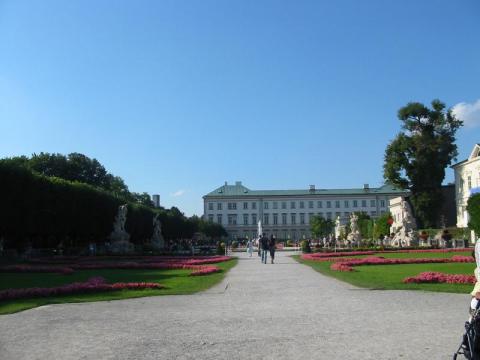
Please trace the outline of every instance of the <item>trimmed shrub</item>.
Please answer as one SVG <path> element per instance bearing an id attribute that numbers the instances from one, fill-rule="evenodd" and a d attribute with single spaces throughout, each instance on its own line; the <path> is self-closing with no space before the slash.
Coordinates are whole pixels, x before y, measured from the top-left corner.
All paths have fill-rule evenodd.
<path id="1" fill-rule="evenodd" d="M 303 253 L 311 253 L 312 250 L 311 249 L 309 241 L 305 240 L 304 239 L 301 243 L 301 249 Z"/>

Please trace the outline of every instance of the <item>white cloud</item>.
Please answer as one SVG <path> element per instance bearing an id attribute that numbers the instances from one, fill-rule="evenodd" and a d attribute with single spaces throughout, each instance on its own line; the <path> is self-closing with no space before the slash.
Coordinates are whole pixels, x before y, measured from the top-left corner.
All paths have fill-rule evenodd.
<path id="1" fill-rule="evenodd" d="M 461 102 L 452 107 L 452 111 L 458 119 L 463 121 L 466 127 L 475 127 L 480 125 L 480 98 L 478 100 L 472 103 Z"/>
<path id="2" fill-rule="evenodd" d="M 179 190 L 171 194 L 171 196 L 175 197 L 179 197 L 185 194 L 186 191 L 182 189 Z"/>

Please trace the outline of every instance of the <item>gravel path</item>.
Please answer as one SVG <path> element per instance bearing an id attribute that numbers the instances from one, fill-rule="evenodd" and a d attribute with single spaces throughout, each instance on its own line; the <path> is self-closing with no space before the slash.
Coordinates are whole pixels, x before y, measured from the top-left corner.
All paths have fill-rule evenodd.
<path id="1" fill-rule="evenodd" d="M 221 284 L 203 293 L 184 296 L 165 296 L 105 302 L 55 305 L 46 306 L 10 315 L 0 316 L 0 360 L 36 359 L 308 359 L 450 359 L 463 333 L 462 327 L 467 315 L 468 295 L 430 293 L 410 291 L 374 291 L 356 288 L 320 274 L 278 252 L 277 264 L 261 264 L 257 256 L 250 258 L 241 253 L 238 266 L 232 269 Z"/>

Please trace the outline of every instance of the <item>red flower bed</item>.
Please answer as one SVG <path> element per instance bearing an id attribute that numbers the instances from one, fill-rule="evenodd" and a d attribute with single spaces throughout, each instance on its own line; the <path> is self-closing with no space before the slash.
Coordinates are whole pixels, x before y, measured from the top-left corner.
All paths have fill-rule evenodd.
<path id="1" fill-rule="evenodd" d="M 23 264 L 21 265 L 11 265 L 0 267 L 0 272 L 27 273 L 60 273 L 66 275 L 73 274 L 74 270 L 70 267 L 56 266 L 34 266 L 27 264 Z"/>
<path id="2" fill-rule="evenodd" d="M 353 266 L 374 265 L 387 265 L 410 264 L 438 263 L 472 262 L 475 260 L 471 257 L 460 257 L 460 259 L 446 258 L 441 258 L 437 259 L 433 258 L 421 258 L 399 259 L 387 259 L 379 257 L 358 258 L 348 259 L 341 259 L 344 261 L 339 261 L 332 264 L 330 267 L 332 270 L 343 271 L 353 271 Z M 471 261 L 466 261 L 467 258 Z"/>
<path id="3" fill-rule="evenodd" d="M 10 300 L 35 297 L 42 297 L 57 296 L 105 291 L 112 291 L 128 289 L 133 290 L 145 289 L 149 288 L 158 289 L 163 288 L 163 285 L 156 283 L 119 283 L 107 284 L 104 278 L 100 277 L 94 277 L 84 282 L 77 282 L 56 287 L 46 288 L 9 289 L 0 291 L 0 300 Z"/>
<path id="4" fill-rule="evenodd" d="M 438 272 L 423 272 L 413 277 L 408 277 L 403 280 L 404 283 L 439 283 L 462 284 L 475 284 L 476 280 L 475 276 L 471 275 L 457 274 L 446 274 Z"/>
<path id="5" fill-rule="evenodd" d="M 0 272 L 56 272 L 64 274 L 71 274 L 76 270 L 124 269 L 157 269 L 161 270 L 178 269 L 182 269 L 193 270 L 191 276 L 205 275 L 221 271 L 218 267 L 213 265 L 205 265 L 212 264 L 230 260 L 231 258 L 227 256 L 213 256 L 209 257 L 134 257 L 135 261 L 124 261 L 133 258 L 124 258 L 123 261 L 107 261 L 111 259 L 121 260 L 122 258 L 108 258 L 106 261 L 96 261 L 97 259 L 88 258 L 88 262 L 82 258 L 64 265 L 42 266 L 30 264 L 6 266 L 0 267 Z"/>
<path id="6" fill-rule="evenodd" d="M 401 250 L 395 251 L 391 250 L 387 251 L 361 251 L 339 252 L 322 253 L 306 254 L 302 254 L 302 259 L 309 260 L 316 260 L 327 257 L 331 258 L 336 257 L 351 256 L 366 255 L 370 255 L 386 253 L 438 253 L 461 252 L 470 251 L 473 249 L 463 248 L 459 248 L 457 249 L 429 249 L 405 250 Z"/>

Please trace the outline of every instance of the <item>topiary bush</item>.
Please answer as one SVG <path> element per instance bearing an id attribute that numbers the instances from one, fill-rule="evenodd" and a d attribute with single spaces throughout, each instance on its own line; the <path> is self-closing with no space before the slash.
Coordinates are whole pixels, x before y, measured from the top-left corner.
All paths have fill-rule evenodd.
<path id="1" fill-rule="evenodd" d="M 468 224 L 469 228 L 475 232 L 477 236 L 480 236 L 480 194 L 475 194 L 469 198 L 467 206 L 467 210 L 469 214 L 470 219 Z"/>
<path id="2" fill-rule="evenodd" d="M 303 253 L 311 253 L 312 250 L 311 249 L 309 241 L 305 240 L 304 239 L 301 243 L 301 249 Z"/>

